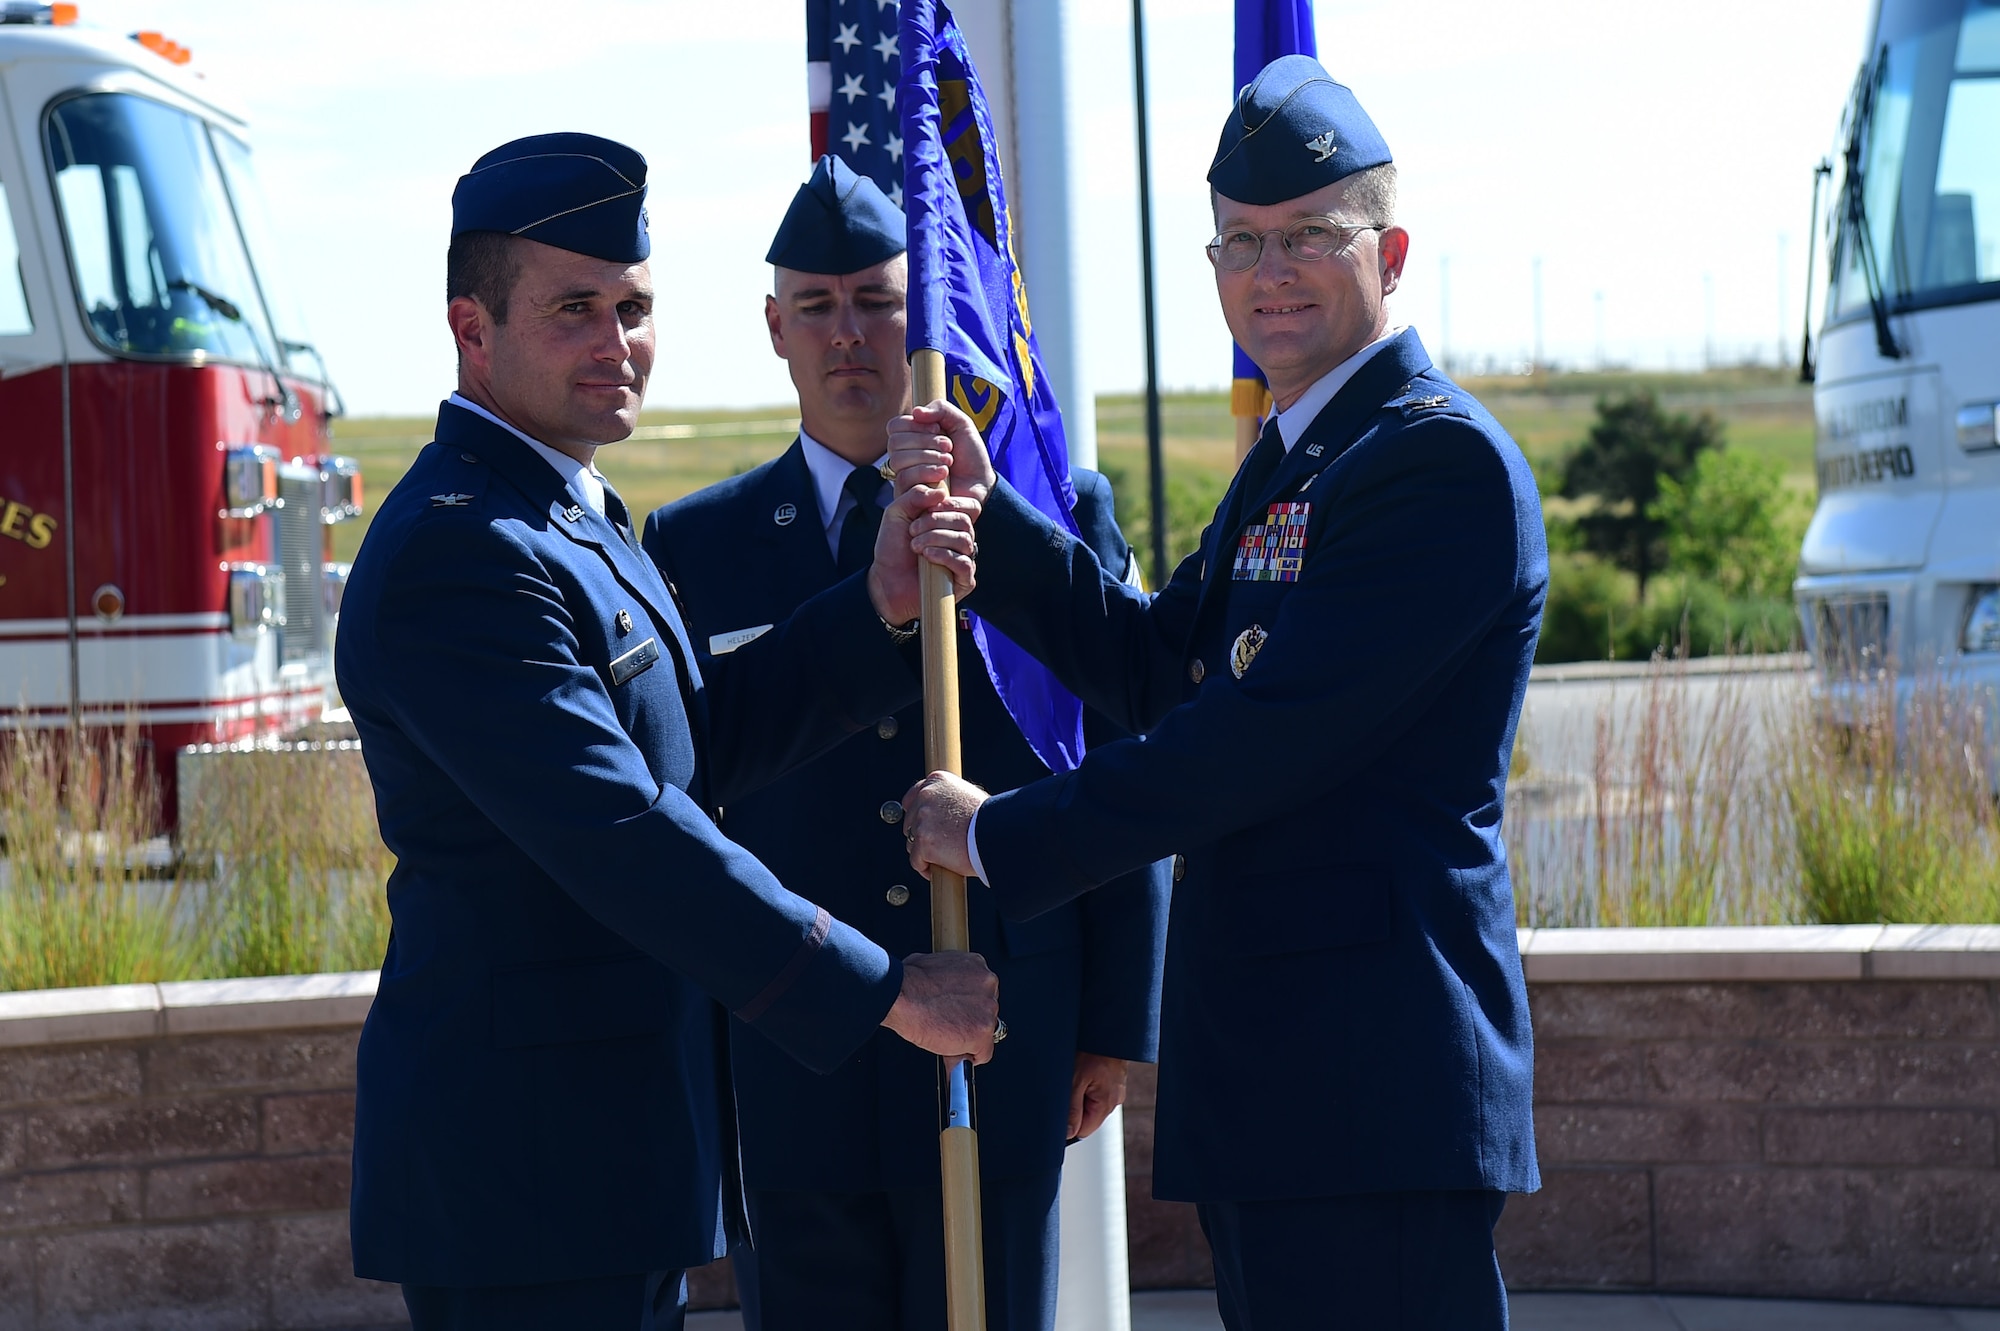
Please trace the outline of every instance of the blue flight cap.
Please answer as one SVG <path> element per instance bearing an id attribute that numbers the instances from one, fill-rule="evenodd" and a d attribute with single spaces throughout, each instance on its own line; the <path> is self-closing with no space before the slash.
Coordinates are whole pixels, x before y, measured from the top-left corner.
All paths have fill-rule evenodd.
<path id="1" fill-rule="evenodd" d="M 503 232 L 610 262 L 635 263 L 649 258 L 650 244 L 645 206 L 647 165 L 641 153 L 602 137 L 578 133 L 553 133 L 517 139 L 484 154 L 458 182 L 453 195 L 452 237 L 471 230 Z"/>
<path id="2" fill-rule="evenodd" d="M 1375 126 L 1348 88 L 1333 81 L 1317 60 L 1306 55 L 1287 55 L 1271 62 L 1240 93 L 1226 123 L 1207 180 L 1221 196 L 1247 204 L 1272 205 L 1303 196 L 1360 171 L 1392 162 L 1391 154 Z"/>
<path id="3" fill-rule="evenodd" d="M 905 215 L 870 178 L 858 175 L 840 158 L 829 155 L 820 157 L 808 181 L 799 188 L 766 255 L 766 261 L 780 267 L 817 274 L 842 275 L 861 271 L 907 250 Z"/>

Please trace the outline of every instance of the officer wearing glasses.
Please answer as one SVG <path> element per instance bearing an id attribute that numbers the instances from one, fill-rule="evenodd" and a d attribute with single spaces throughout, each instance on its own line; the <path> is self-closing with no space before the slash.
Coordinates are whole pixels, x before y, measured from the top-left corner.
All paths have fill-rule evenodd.
<path id="1" fill-rule="evenodd" d="M 1008 918 L 1030 918 L 1160 854 L 1178 853 L 1163 1003 L 1154 1177 L 1158 1197 L 1195 1202 L 1213 1253 L 1223 1321 L 1233 1331 L 1314 1326 L 1499 1331 L 1508 1315 L 1491 1236 L 1506 1194 L 1539 1186 L 1531 1118 L 1532 1040 L 1500 824 L 1508 766 L 1546 593 L 1547 561 L 1536 487 L 1524 458 L 1497 421 L 1431 363 L 1415 331 L 1393 326 L 1384 302 L 1397 288 L 1411 240 L 1395 222 L 1395 172 L 1386 144 L 1353 96 L 1308 56 L 1277 60 L 1238 96 L 1209 171 L 1218 232 L 1208 249 L 1226 322 L 1265 374 L 1277 406 L 1196 550 L 1157 596 L 1138 594 L 996 480 L 976 428 L 939 403 L 893 425 L 891 460 L 903 484 L 937 480 L 948 462 L 954 493 L 985 494 L 976 610 L 1050 665 L 1088 703 L 1147 738 L 1095 748 L 1078 769 L 995 795 L 936 773 L 905 796 L 916 862 L 979 874 Z"/>

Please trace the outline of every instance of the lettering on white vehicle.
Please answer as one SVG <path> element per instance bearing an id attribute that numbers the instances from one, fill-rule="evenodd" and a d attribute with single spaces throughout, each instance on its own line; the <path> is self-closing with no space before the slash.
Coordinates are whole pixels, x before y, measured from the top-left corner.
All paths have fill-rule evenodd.
<path id="1" fill-rule="evenodd" d="M 1868 449 L 1821 459 L 1817 464 L 1818 488 L 1823 492 L 1860 484 L 1910 479 L 1916 474 L 1913 452 L 1908 445 Z"/>
<path id="2" fill-rule="evenodd" d="M 1831 406 L 1821 412 L 1819 422 L 1822 435 L 1831 440 L 1844 440 L 1866 433 L 1908 428 L 1908 401 L 1906 396 L 1873 399 Z"/>

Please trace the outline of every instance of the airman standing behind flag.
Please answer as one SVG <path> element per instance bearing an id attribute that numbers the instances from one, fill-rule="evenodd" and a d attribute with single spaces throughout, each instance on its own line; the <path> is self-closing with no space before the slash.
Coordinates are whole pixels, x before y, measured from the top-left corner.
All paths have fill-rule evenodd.
<path id="1" fill-rule="evenodd" d="M 908 409 L 911 371 L 905 359 L 905 217 L 874 182 L 825 156 L 795 197 L 768 252 L 775 279 L 764 309 L 774 351 L 788 362 L 803 419 L 799 439 L 778 459 L 660 509 L 646 523 L 644 546 L 682 593 L 692 629 L 720 654 L 755 640 L 813 596 L 868 562 L 891 486 L 883 476 L 888 422 Z M 893 1037 L 873 1040 L 826 1077 L 805 1068 L 748 1024 L 732 1025 L 733 1068 L 755 1252 L 737 1251 L 747 1331 L 926 1331 L 946 1325 L 935 1060 Z M 1127 1062 L 1154 1058 L 1168 888 L 1166 864 L 1159 862 L 1027 923 L 1003 922 L 983 885 L 970 887 L 971 943 L 1000 977 L 1009 1036 L 980 1074 L 978 1097 L 988 1331 L 1047 1331 L 1056 1296 L 1057 1196 L 1066 1139 L 1090 1135 L 1123 1099 Z M 900 708 L 773 785 L 729 804 L 723 827 L 784 880 L 897 955 L 927 948 L 931 925 L 924 879 L 908 868 L 898 796 L 924 768 L 922 708 Z M 1009 715 L 964 629 L 959 680 L 966 770 L 989 784 L 1018 786 L 1048 773 Z M 1129 560 L 1103 476 L 1077 471 L 1075 521 L 1102 562 L 1122 570 Z M 1093 721 L 1093 739 L 1116 735 Z"/>
<path id="2" fill-rule="evenodd" d="M 936 773 L 905 796 L 915 863 L 980 874 L 1009 919 L 1028 920 L 1149 858 L 1178 852 L 1163 1010 L 1154 1169 L 1156 1195 L 1197 1203 L 1229 1331 L 1337 1327 L 1496 1331 L 1508 1316 L 1491 1234 L 1507 1194 L 1539 1187 L 1531 1112 L 1531 1035 L 1501 823 L 1508 768 L 1548 582 L 1536 483 L 1522 454 L 1488 412 L 1431 364 L 1414 330 L 1391 326 L 1386 306 L 1408 254 L 1388 147 L 1352 94 L 1308 56 L 1270 63 L 1232 107 L 1209 173 L 1217 232 L 1208 249 L 1226 322 L 1267 378 L 1277 406 L 1201 541 L 1156 597 L 1136 592 L 996 478 L 975 425 L 954 407 L 933 403 L 891 427 L 898 484 L 938 482 L 949 463 L 953 492 L 982 496 L 980 589 L 969 602 L 1094 706 L 1147 738 L 1095 747 L 1077 768 L 998 795 Z"/>

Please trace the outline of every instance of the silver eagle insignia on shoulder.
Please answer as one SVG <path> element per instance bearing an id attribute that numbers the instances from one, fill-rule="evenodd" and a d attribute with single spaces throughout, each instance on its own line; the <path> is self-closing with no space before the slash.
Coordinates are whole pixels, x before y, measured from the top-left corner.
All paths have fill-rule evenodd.
<path id="1" fill-rule="evenodd" d="M 1260 625 L 1252 624 L 1236 637 L 1232 645 L 1230 660 L 1232 672 L 1236 678 L 1240 680 L 1267 640 L 1269 635 Z"/>
<path id="2" fill-rule="evenodd" d="M 1329 131 L 1308 141 L 1305 146 L 1308 150 L 1316 153 L 1315 163 L 1327 162 L 1338 151 L 1334 131 Z"/>
<path id="3" fill-rule="evenodd" d="M 433 507 L 464 507 L 470 499 L 474 497 L 471 493 L 462 493 L 437 494 L 430 497 Z"/>

